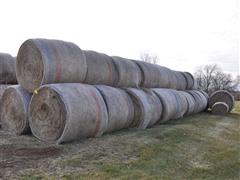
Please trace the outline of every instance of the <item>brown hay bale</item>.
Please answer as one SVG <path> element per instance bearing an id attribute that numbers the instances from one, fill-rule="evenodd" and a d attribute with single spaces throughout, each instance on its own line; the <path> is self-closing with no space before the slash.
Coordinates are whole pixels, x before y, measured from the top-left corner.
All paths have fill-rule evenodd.
<path id="1" fill-rule="evenodd" d="M 118 73 L 118 79 L 117 86 L 120 87 L 137 87 L 140 85 L 142 77 L 141 71 L 137 64 L 135 63 L 131 60 L 119 57 L 113 56 L 112 58 L 114 63 L 116 67 L 116 69 Z"/>
<path id="2" fill-rule="evenodd" d="M 218 102 L 223 102 L 227 104 L 229 108 L 229 112 L 233 109 L 234 105 L 234 98 L 231 93 L 227 92 L 229 91 L 222 90 L 218 90 L 220 91 L 215 91 L 215 92 L 211 94 L 209 101 L 209 107 L 212 108 L 215 103 Z"/>
<path id="3" fill-rule="evenodd" d="M 94 51 L 84 51 L 84 53 L 86 57 L 87 67 L 88 67 L 87 70 L 86 78 L 84 82 L 88 84 L 102 84 L 107 85 L 116 86 L 116 85 L 118 81 L 118 76 L 116 68 L 113 62 L 112 58 L 105 54 L 96 52 Z"/>
<path id="4" fill-rule="evenodd" d="M 148 63 L 141 61 L 134 61 L 139 67 L 141 69 L 142 75 L 142 79 L 141 86 L 147 88 L 153 88 L 162 87 L 166 88 L 169 87 L 169 78 L 168 71 L 170 71 L 166 68 L 161 66 Z"/>
<path id="5" fill-rule="evenodd" d="M 16 76 L 15 67 L 16 58 L 12 57 L 10 54 L 0 53 L 0 84 L 17 84 L 17 80 Z"/>
<path id="6" fill-rule="evenodd" d="M 108 124 L 106 133 L 107 132 L 112 132 L 118 130 L 125 129 L 123 128 L 128 128 L 132 122 L 134 117 L 134 110 L 133 103 L 131 99 L 127 93 L 123 90 L 118 88 L 114 88 L 109 86 L 101 85 L 97 85 L 99 86 L 95 86 L 100 92 L 104 99 L 107 106 L 108 114 Z"/>
<path id="7" fill-rule="evenodd" d="M 126 91 L 130 96 L 133 102 L 134 106 L 134 120 L 132 124 L 131 123 L 131 127 L 135 127 L 140 129 L 144 129 L 148 127 L 150 127 L 159 122 L 162 112 L 162 105 L 160 101 L 154 93 L 150 90 L 146 90 L 131 88 L 125 88 Z"/>
<path id="8" fill-rule="evenodd" d="M 100 93 L 94 86 L 81 84 L 71 83 L 65 84 L 51 84 L 42 86 L 38 91 L 37 94 L 34 94 L 30 103 L 29 111 L 29 115 L 30 125 L 32 132 L 37 138 L 46 142 L 53 142 L 60 143 L 67 142 L 84 138 L 89 137 L 97 137 L 102 135 L 106 131 L 108 122 L 108 117 L 107 108 L 103 99 Z"/>
<path id="9" fill-rule="evenodd" d="M 17 57 L 16 67 L 17 73 L 17 78 L 20 85 L 21 85 L 30 92 L 32 92 L 43 84 L 60 83 L 83 82 L 85 78 L 87 70 L 86 58 L 80 48 L 76 45 L 72 43 L 57 40 L 37 39 L 29 39 L 22 44 L 19 50 Z"/>
<path id="10" fill-rule="evenodd" d="M 153 89 L 152 89 L 154 93 L 156 93 L 157 96 L 160 100 L 162 104 L 162 115 L 161 120 L 160 122 L 162 123 L 175 118 L 176 113 L 178 112 L 177 105 L 177 100 L 175 96 L 170 89 L 167 89 L 155 88 Z"/>
<path id="11" fill-rule="evenodd" d="M 19 85 L 15 85 L 13 86 L 9 86 L 4 92 L 2 97 L 1 110 L 0 117 L 1 115 L 2 128 L 7 131 L 11 133 L 19 135 L 23 134 L 30 133 L 30 130 L 28 116 L 28 111 L 29 103 L 32 95 L 20 86 Z"/>
<path id="12" fill-rule="evenodd" d="M 229 108 L 227 104 L 223 102 L 216 102 L 212 107 L 212 113 L 216 115 L 225 115 L 229 112 Z"/>

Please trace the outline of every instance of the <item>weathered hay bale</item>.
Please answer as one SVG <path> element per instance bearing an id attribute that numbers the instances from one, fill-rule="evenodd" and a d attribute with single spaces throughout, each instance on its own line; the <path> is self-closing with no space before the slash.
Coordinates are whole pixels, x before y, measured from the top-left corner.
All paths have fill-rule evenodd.
<path id="1" fill-rule="evenodd" d="M 193 97 L 195 101 L 195 105 L 193 114 L 194 113 L 198 113 L 203 111 L 206 110 L 208 102 L 207 98 L 199 91 L 197 90 L 192 90 L 187 92 L 190 93 Z"/>
<path id="2" fill-rule="evenodd" d="M 181 72 L 179 71 L 172 71 L 172 73 L 174 73 L 177 80 L 176 84 L 177 86 L 177 88 L 175 89 L 180 90 L 186 90 L 187 86 L 187 83 L 185 78 Z"/>
<path id="3" fill-rule="evenodd" d="M 224 102 L 216 102 L 212 107 L 212 113 L 216 115 L 226 115 L 229 111 L 229 106 Z"/>
<path id="4" fill-rule="evenodd" d="M 1 98 L 5 90 L 10 86 L 12 85 L 6 84 L 0 84 L 0 101 L 1 103 Z"/>
<path id="5" fill-rule="evenodd" d="M 100 92 L 104 99 L 107 106 L 108 114 L 108 121 L 107 132 L 111 132 L 129 127 L 133 120 L 134 116 L 134 110 L 133 103 L 131 99 L 127 93 L 124 90 L 103 85 L 99 85 L 95 86 Z"/>
<path id="6" fill-rule="evenodd" d="M 169 77 L 168 73 L 169 69 L 166 68 L 161 66 L 148 63 L 141 61 L 134 61 L 139 67 L 141 69 L 142 75 L 142 79 L 141 86 L 147 88 L 163 87 L 165 88 L 169 87 Z"/>
<path id="7" fill-rule="evenodd" d="M 141 70 L 140 69 L 136 63 L 135 63 L 131 60 L 115 56 L 112 57 L 114 63 L 116 67 L 116 69 L 118 73 L 118 79 L 117 86 L 120 87 L 137 87 L 140 85 L 142 78 Z"/>
<path id="8" fill-rule="evenodd" d="M 76 140 L 83 138 L 90 137 L 97 137 L 102 135 L 106 131 L 108 123 L 108 117 L 107 108 L 103 99 L 100 93 L 94 86 L 81 84 L 70 83 L 66 84 L 51 84 L 42 86 L 37 92 L 37 94 L 34 94 L 30 103 L 29 113 L 30 125 L 32 132 L 35 136 L 41 140 L 48 142 L 52 142 L 61 143 Z"/>
<path id="9" fill-rule="evenodd" d="M 87 70 L 86 78 L 84 82 L 88 84 L 102 84 L 107 85 L 116 86 L 116 85 L 118 81 L 118 76 L 116 68 L 111 57 L 105 54 L 96 52 L 94 51 L 84 51 L 84 53 L 86 57 L 87 67 L 88 67 Z"/>
<path id="10" fill-rule="evenodd" d="M 134 106 L 134 120 L 132 124 L 131 123 L 131 127 L 135 127 L 140 129 L 144 129 L 148 127 L 150 127 L 159 122 L 161 117 L 162 111 L 162 105 L 160 101 L 157 97 L 150 89 L 146 90 L 131 88 L 125 88 L 126 92 L 129 94 L 132 99 Z"/>
<path id="11" fill-rule="evenodd" d="M 76 45 L 72 43 L 57 40 L 37 39 L 29 39 L 22 44 L 19 50 L 17 57 L 16 69 L 17 71 L 17 78 L 20 85 L 21 85 L 30 92 L 32 92 L 43 84 L 60 83 L 83 82 L 85 78 L 87 70 L 86 58 L 80 48 Z"/>
<path id="12" fill-rule="evenodd" d="M 162 112 L 161 123 L 162 123 L 175 118 L 175 116 L 178 111 L 177 107 L 177 103 L 178 103 L 176 98 L 174 94 L 172 93 L 170 89 L 167 89 L 155 88 L 151 90 L 156 93 L 156 94 L 160 100 L 162 104 Z"/>
<path id="13" fill-rule="evenodd" d="M 227 104 L 229 108 L 229 112 L 233 109 L 234 105 L 234 98 L 231 93 L 227 92 L 229 91 L 222 90 L 218 90 L 220 91 L 217 91 L 211 94 L 210 98 L 209 99 L 209 107 L 211 108 L 213 107 L 213 103 L 214 104 L 217 102 L 223 102 Z"/>
<path id="14" fill-rule="evenodd" d="M 0 84 L 0 113 L 1 111 L 1 99 L 4 92 L 10 85 L 2 84 Z M 0 128 L 1 126 L 1 115 L 0 117 Z"/>
<path id="15" fill-rule="evenodd" d="M 194 80 L 195 82 L 194 78 L 191 73 L 187 72 L 181 72 L 183 76 L 184 76 L 187 83 L 187 85 L 186 90 L 190 90 L 193 89 L 194 85 Z"/>
<path id="16" fill-rule="evenodd" d="M 20 86 L 19 85 L 15 85 L 13 86 L 9 86 L 4 92 L 2 98 L 1 106 L 1 110 L 0 117 L 1 115 L 2 128 L 7 131 L 11 132 L 11 133 L 19 135 L 23 134 L 30 133 L 30 130 L 28 116 L 28 109 L 30 100 L 32 95 L 27 91 Z"/>
<path id="17" fill-rule="evenodd" d="M 12 57 L 10 54 L 0 53 L 0 84 L 17 84 L 17 81 L 15 69 L 15 64 L 16 58 Z"/>
<path id="18" fill-rule="evenodd" d="M 182 92 L 180 91 L 170 89 L 172 90 L 169 90 L 173 93 L 176 99 L 177 105 L 176 103 L 177 110 L 176 115 L 175 113 L 174 119 L 178 119 L 181 118 L 187 113 L 188 109 L 188 102 L 186 98 Z"/>
<path id="19" fill-rule="evenodd" d="M 185 99 L 186 97 L 187 103 L 188 105 L 187 110 L 185 114 L 186 115 L 188 115 L 193 114 L 195 106 L 195 101 L 192 95 L 184 91 L 180 91 L 183 96 L 184 94 Z"/>

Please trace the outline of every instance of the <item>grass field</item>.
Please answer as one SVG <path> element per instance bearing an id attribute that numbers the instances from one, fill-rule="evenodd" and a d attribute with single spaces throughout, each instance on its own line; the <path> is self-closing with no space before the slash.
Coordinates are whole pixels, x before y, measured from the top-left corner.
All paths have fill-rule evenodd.
<path id="1" fill-rule="evenodd" d="M 7 179 L 29 179 L 33 180 L 38 179 L 215 179 L 213 180 L 239 179 L 240 165 L 240 102 L 237 102 L 234 111 L 227 116 L 216 116 L 209 113 L 203 113 L 187 117 L 177 121 L 172 121 L 167 124 L 159 125 L 147 130 L 125 130 L 110 134 L 105 135 L 100 138 L 93 138 L 81 141 L 58 146 L 43 144 L 31 136 L 23 136 L 17 137 L 6 134 L 0 131 L 0 177 Z"/>

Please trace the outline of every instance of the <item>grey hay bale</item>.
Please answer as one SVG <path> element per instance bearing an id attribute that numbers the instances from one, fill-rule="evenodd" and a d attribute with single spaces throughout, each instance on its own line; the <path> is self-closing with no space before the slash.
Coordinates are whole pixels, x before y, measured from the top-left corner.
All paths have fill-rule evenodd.
<path id="1" fill-rule="evenodd" d="M 136 63 L 132 60 L 119 57 L 115 56 L 112 56 L 113 61 L 116 67 L 116 69 L 118 73 L 118 79 L 117 86 L 120 87 L 137 87 L 140 85 L 142 78 L 141 70 L 140 69 Z"/>
<path id="2" fill-rule="evenodd" d="M 152 126 L 159 122 L 162 114 L 162 105 L 160 101 L 154 93 L 149 89 L 144 89 L 146 90 L 131 88 L 125 88 L 126 91 L 130 96 L 133 102 L 134 106 L 134 120 L 132 124 L 131 123 L 131 127 L 135 127 L 140 129 L 144 129 Z"/>
<path id="3" fill-rule="evenodd" d="M 190 90 L 194 88 L 194 85 L 195 81 L 194 83 L 195 80 L 192 74 L 188 72 L 181 72 L 182 74 L 185 78 L 187 85 L 186 90 Z"/>
<path id="4" fill-rule="evenodd" d="M 162 104 L 162 114 L 161 121 L 159 122 L 163 123 L 169 120 L 174 119 L 177 112 L 178 111 L 177 106 L 177 100 L 175 96 L 170 89 L 156 88 L 153 89 L 153 91 L 157 96 L 160 100 Z"/>
<path id="5" fill-rule="evenodd" d="M 176 81 L 177 88 L 175 89 L 180 90 L 186 90 L 187 88 L 187 83 L 186 79 L 183 74 L 182 72 L 178 71 L 172 71 L 172 73 L 174 73 L 177 80 L 177 83 Z"/>
<path id="6" fill-rule="evenodd" d="M 15 85 L 13 86 L 9 86 L 4 92 L 2 97 L 1 108 L 0 116 L 1 116 L 2 127 L 5 131 L 9 131 L 10 133 L 19 135 L 24 134 L 30 133 L 28 114 L 29 103 L 32 95 L 27 91 L 20 86 L 19 85 Z"/>
<path id="7" fill-rule="evenodd" d="M 0 84 L 0 113 L 1 111 L 1 99 L 4 92 L 9 86 L 12 86 L 8 84 L 9 85 L 4 84 Z M 1 126 L 1 115 L 0 117 L 0 128 Z"/>
<path id="8" fill-rule="evenodd" d="M 229 111 L 229 107 L 226 103 L 222 102 L 216 102 L 212 107 L 212 113 L 216 115 L 226 115 Z"/>
<path id="9" fill-rule="evenodd" d="M 222 90 L 218 90 L 220 91 L 214 91 L 216 92 L 212 93 L 209 99 L 209 107 L 212 108 L 215 103 L 218 102 L 223 102 L 227 104 L 229 108 L 229 112 L 233 109 L 234 105 L 234 98 L 231 93 L 227 92 L 229 91 Z"/>
<path id="10" fill-rule="evenodd" d="M 18 83 L 30 92 L 32 92 L 39 87 L 44 84 L 57 83 L 68 83 L 83 82 L 85 78 L 87 70 L 86 58 L 80 48 L 76 45 L 72 43 L 57 40 L 37 39 L 29 39 L 22 44 L 19 50 L 17 57 L 16 68 Z"/>
<path id="11" fill-rule="evenodd" d="M 87 67 L 88 67 L 87 70 L 86 78 L 84 82 L 88 84 L 102 84 L 107 85 L 116 86 L 116 85 L 118 81 L 118 76 L 116 68 L 111 57 L 105 54 L 96 52 L 94 51 L 84 51 L 85 57 L 86 57 Z"/>
<path id="12" fill-rule="evenodd" d="M 154 88 L 161 87 L 165 88 L 169 87 L 169 69 L 166 68 L 158 65 L 156 65 L 149 63 L 141 61 L 133 61 L 140 67 L 142 74 L 142 79 L 141 86 L 147 88 Z"/>
<path id="13" fill-rule="evenodd" d="M 0 53 L 0 84 L 17 84 L 17 81 L 15 67 L 16 58 L 13 57 L 9 54 L 4 53 Z"/>
<path id="14" fill-rule="evenodd" d="M 172 90 L 170 90 L 174 95 L 176 99 L 177 105 L 176 103 L 177 110 L 176 115 L 175 113 L 174 119 L 178 119 L 181 118 L 187 113 L 188 109 L 188 102 L 184 94 L 182 94 L 182 91 Z"/>
<path id="15" fill-rule="evenodd" d="M 123 90 L 118 88 L 114 88 L 109 86 L 101 85 L 97 85 L 99 86 L 95 86 L 100 92 L 104 99 L 107 106 L 108 114 L 108 124 L 106 133 L 107 132 L 111 132 L 129 127 L 133 120 L 134 116 L 134 110 L 133 103 L 131 99 L 127 93 Z"/>
<path id="16" fill-rule="evenodd" d="M 203 111 L 206 110 L 208 104 L 208 100 L 207 99 L 200 91 L 196 90 L 191 90 L 187 91 L 187 92 L 192 95 L 195 101 L 195 102 L 194 112 L 192 113 L 198 113 Z"/>
<path id="17" fill-rule="evenodd" d="M 193 114 L 195 106 L 195 101 L 192 95 L 184 91 L 180 91 L 182 95 L 186 98 L 188 106 L 187 107 L 187 111 L 185 115 L 188 115 Z"/>
<path id="18" fill-rule="evenodd" d="M 67 83 L 65 84 L 53 84 L 45 85 L 38 89 L 37 94 L 34 94 L 30 103 L 29 112 L 30 126 L 33 134 L 38 138 L 43 141 L 48 142 L 62 143 L 89 137 L 98 137 L 102 135 L 107 129 L 108 121 L 108 117 L 107 108 L 103 99 L 100 93 L 94 86 L 77 83 Z"/>

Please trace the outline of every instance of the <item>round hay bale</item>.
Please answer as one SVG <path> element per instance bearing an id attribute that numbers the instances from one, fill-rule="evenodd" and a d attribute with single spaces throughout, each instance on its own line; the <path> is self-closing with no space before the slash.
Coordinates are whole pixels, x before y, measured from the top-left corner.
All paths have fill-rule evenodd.
<path id="1" fill-rule="evenodd" d="M 141 86 L 147 88 L 151 88 L 162 87 L 166 88 L 169 87 L 169 80 L 168 69 L 164 67 L 157 65 L 156 65 L 141 61 L 134 61 L 139 67 L 141 69 L 142 75 L 142 79 Z"/>
<path id="2" fill-rule="evenodd" d="M 113 86 L 117 86 L 116 85 L 118 81 L 118 74 L 115 66 L 111 57 L 105 54 L 96 52 L 94 51 L 84 51 L 85 57 L 86 55 L 87 69 L 87 73 L 86 78 L 84 82 L 88 84 L 101 84 Z"/>
<path id="3" fill-rule="evenodd" d="M 218 90 L 220 91 L 214 91 L 216 92 L 212 93 L 209 99 L 209 107 L 211 108 L 213 107 L 213 103 L 214 104 L 217 102 L 223 102 L 227 104 L 229 108 L 229 112 L 233 109 L 234 105 L 234 98 L 232 94 L 227 91 L 223 90 Z"/>
<path id="4" fill-rule="evenodd" d="M 144 129 L 150 127 L 159 122 L 162 112 L 162 105 L 160 101 L 154 93 L 149 89 L 147 90 L 146 88 L 145 90 L 132 88 L 125 88 L 126 91 L 130 96 L 133 102 L 134 106 L 134 120 L 132 124 L 131 123 L 131 127 L 135 127 L 140 129 Z"/>
<path id="5" fill-rule="evenodd" d="M 1 117 L 2 127 L 4 130 L 9 132 L 13 134 L 19 135 L 23 134 L 30 133 L 30 130 L 28 116 L 28 111 L 29 103 L 31 98 L 31 94 L 20 86 L 19 85 L 15 85 L 13 86 L 9 86 L 4 92 L 2 98 L 1 107 L 1 111 L 0 115 Z"/>
<path id="6" fill-rule="evenodd" d="M 38 138 L 43 141 L 47 142 L 51 142 L 62 143 L 89 137 L 97 137 L 102 135 L 106 131 L 108 122 L 108 115 L 106 106 L 104 101 L 100 93 L 94 86 L 81 84 L 70 83 L 66 84 L 51 84 L 42 86 L 37 92 L 37 94 L 34 94 L 30 103 L 29 114 L 30 126 L 33 134 Z"/>
<path id="7" fill-rule="evenodd" d="M 184 76 L 187 83 L 186 90 L 190 90 L 193 89 L 194 85 L 194 78 L 191 73 L 187 72 L 181 72 L 183 76 Z"/>
<path id="8" fill-rule="evenodd" d="M 153 89 L 152 89 L 155 94 L 156 92 L 156 94 L 160 100 L 162 104 L 162 115 L 161 120 L 160 122 L 162 123 L 175 118 L 176 113 L 178 112 L 177 105 L 177 100 L 175 96 L 170 89 L 167 89 L 155 88 Z"/>
<path id="9" fill-rule="evenodd" d="M 207 99 L 200 91 L 196 90 L 192 90 L 187 92 L 190 93 L 193 97 L 195 101 L 195 103 L 194 112 L 192 113 L 198 113 L 203 111 L 206 110 L 208 102 Z"/>
<path id="10" fill-rule="evenodd" d="M 176 84 L 177 88 L 175 89 L 180 90 L 186 90 L 187 88 L 187 83 L 186 79 L 183 74 L 182 72 L 178 71 L 171 71 L 174 73 L 177 80 Z"/>
<path id="11" fill-rule="evenodd" d="M 222 102 L 216 102 L 212 107 L 212 113 L 216 115 L 226 115 L 229 111 L 229 107 L 226 103 Z"/>
<path id="12" fill-rule="evenodd" d="M 131 60 L 119 57 L 113 56 L 112 58 L 114 63 L 116 67 L 116 69 L 118 73 L 118 79 L 117 86 L 120 87 L 137 87 L 140 85 L 142 77 L 141 71 L 137 64 L 135 63 Z"/>
<path id="13" fill-rule="evenodd" d="M 134 117 L 134 110 L 133 103 L 131 99 L 127 93 L 124 90 L 103 85 L 97 85 L 99 86 L 95 86 L 100 92 L 107 106 L 108 114 L 108 124 L 106 133 L 107 132 L 112 132 L 118 130 L 125 129 L 123 128 L 128 128 L 132 122 Z"/>
<path id="14" fill-rule="evenodd" d="M 195 106 L 195 101 L 192 95 L 184 91 L 180 91 L 181 94 L 186 98 L 188 106 L 187 105 L 187 110 L 185 114 L 183 115 L 188 115 L 193 114 Z"/>
<path id="15" fill-rule="evenodd" d="M 170 90 L 174 95 L 176 99 L 177 103 L 176 105 L 177 107 L 177 111 L 174 117 L 174 119 L 178 119 L 181 118 L 187 113 L 188 109 L 188 102 L 186 98 L 182 93 L 181 91 L 171 90 Z"/>
<path id="16" fill-rule="evenodd" d="M 87 70 L 86 58 L 80 48 L 76 45 L 72 43 L 57 40 L 37 39 L 29 39 L 22 44 L 20 48 L 17 57 L 16 68 L 18 83 L 30 92 L 32 92 L 43 84 L 59 83 L 83 82 L 85 78 Z"/>
<path id="17" fill-rule="evenodd" d="M 16 58 L 12 57 L 10 54 L 0 53 L 0 84 L 17 84 L 17 80 L 16 76 L 15 67 Z"/>

